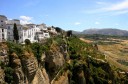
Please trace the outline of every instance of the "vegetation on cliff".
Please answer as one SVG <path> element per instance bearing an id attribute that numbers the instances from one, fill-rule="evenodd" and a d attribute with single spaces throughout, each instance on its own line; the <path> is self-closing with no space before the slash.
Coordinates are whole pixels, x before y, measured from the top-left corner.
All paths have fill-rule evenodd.
<path id="1" fill-rule="evenodd" d="M 11 55 L 13 53 L 15 53 L 21 60 L 22 62 L 22 58 L 29 59 L 30 57 L 26 55 L 24 55 L 26 52 L 30 54 L 35 56 L 35 57 L 38 62 L 38 67 L 45 67 L 47 74 L 49 75 L 50 81 L 55 80 L 56 82 L 59 78 L 61 76 L 67 73 L 68 79 L 69 84 L 111 84 L 126 84 L 128 81 L 128 76 L 127 74 L 123 74 L 123 75 L 113 70 L 113 69 L 109 63 L 107 61 L 106 63 L 105 56 L 101 53 L 99 52 L 96 45 L 94 44 L 82 42 L 78 37 L 70 35 L 66 36 L 67 35 L 61 35 L 48 39 L 41 43 L 31 43 L 28 41 L 27 40 L 25 45 L 24 45 L 7 42 L 8 47 L 8 51 L 9 61 L 8 65 L 3 66 L 2 68 L 4 69 L 5 75 L 5 81 L 10 84 L 14 82 L 14 78 L 13 74 L 15 71 L 13 70 L 14 66 L 14 63 L 12 66 Z M 44 54 L 46 56 L 42 63 L 42 55 Z M 59 62 L 62 61 L 64 62 Z"/>

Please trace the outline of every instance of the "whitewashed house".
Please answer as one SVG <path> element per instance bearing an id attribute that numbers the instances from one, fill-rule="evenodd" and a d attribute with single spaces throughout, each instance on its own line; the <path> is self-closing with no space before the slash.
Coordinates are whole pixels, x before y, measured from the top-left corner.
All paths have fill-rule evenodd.
<path id="1" fill-rule="evenodd" d="M 24 43 L 26 39 L 28 39 L 33 43 L 34 42 L 38 42 L 37 38 L 36 37 L 36 32 L 39 32 L 41 30 L 37 27 L 36 26 L 35 24 L 28 24 L 24 26 L 23 27 L 22 33 L 23 33 L 22 37 L 22 41 L 20 41 L 20 43 Z"/>
<path id="2" fill-rule="evenodd" d="M 14 23 L 16 23 L 19 35 L 19 43 L 22 39 L 22 25 L 20 24 L 20 20 L 14 19 L 12 20 L 8 20 L 6 24 L 7 32 L 7 36 L 8 36 L 7 40 L 10 41 L 14 41 L 13 33 Z"/>
<path id="3" fill-rule="evenodd" d="M 39 42 L 45 39 L 50 38 L 49 32 L 47 31 L 38 31 L 40 32 L 36 32 L 36 38 L 38 41 Z"/>
<path id="4" fill-rule="evenodd" d="M 43 23 L 38 25 L 32 24 L 21 25 L 20 22 L 20 20 L 16 19 L 11 20 L 7 20 L 7 17 L 3 15 L 0 15 L 0 42 L 8 40 L 9 41 L 14 41 L 14 37 L 13 32 L 14 24 L 18 25 L 17 26 L 19 37 L 19 43 L 25 43 L 25 40 L 28 39 L 33 43 L 34 42 L 38 42 L 44 39 L 49 38 L 50 38 L 50 34 L 55 34 L 57 33 L 55 29 L 51 27 L 47 27 L 46 24 Z"/>
<path id="5" fill-rule="evenodd" d="M 7 39 L 7 32 L 6 25 L 7 17 L 3 15 L 0 15 L 0 42 L 6 41 Z"/>
<path id="6" fill-rule="evenodd" d="M 50 38 L 50 35 L 47 27 L 46 24 L 42 23 L 42 24 L 36 26 L 40 29 L 40 31 L 36 33 L 36 37 L 38 40 L 39 41 L 44 40 L 42 39 Z"/>
<path id="7" fill-rule="evenodd" d="M 56 35 L 57 33 L 55 29 L 56 28 L 50 27 L 47 28 L 49 33 L 53 35 Z"/>
<path id="8" fill-rule="evenodd" d="M 42 39 L 49 38 L 50 38 L 49 32 L 47 31 L 48 30 L 42 27 L 42 25 L 28 24 L 24 26 L 22 31 L 23 33 L 23 37 L 22 35 L 23 39 L 22 37 L 22 42 L 19 43 L 24 43 L 25 39 L 29 39 L 32 43 L 34 42 L 38 42 L 42 40 Z M 43 28 L 43 30 L 41 29 Z"/>
<path id="9" fill-rule="evenodd" d="M 42 23 L 42 24 L 36 26 L 39 27 L 41 31 L 45 30 L 45 31 L 49 29 L 47 28 L 46 24 Z"/>
<path id="10" fill-rule="evenodd" d="M 0 27 L 0 42 L 3 42 L 7 40 L 7 29 L 3 28 Z"/>

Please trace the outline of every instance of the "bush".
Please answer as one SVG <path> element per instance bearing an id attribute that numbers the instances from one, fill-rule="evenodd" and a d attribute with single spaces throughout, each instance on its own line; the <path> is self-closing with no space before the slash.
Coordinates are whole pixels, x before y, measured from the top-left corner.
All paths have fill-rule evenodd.
<path id="1" fill-rule="evenodd" d="M 25 39 L 25 43 L 26 45 L 30 45 L 31 43 L 29 39 Z"/>
<path id="2" fill-rule="evenodd" d="M 5 81 L 10 84 L 14 83 L 13 82 L 13 74 L 14 70 L 10 67 L 5 67 L 5 71 L 4 69 L 5 75 Z"/>
<path id="3" fill-rule="evenodd" d="M 10 42 L 7 42 L 7 45 L 9 49 L 9 54 L 12 54 L 14 52 L 19 56 L 23 53 L 23 49 L 22 45 Z"/>

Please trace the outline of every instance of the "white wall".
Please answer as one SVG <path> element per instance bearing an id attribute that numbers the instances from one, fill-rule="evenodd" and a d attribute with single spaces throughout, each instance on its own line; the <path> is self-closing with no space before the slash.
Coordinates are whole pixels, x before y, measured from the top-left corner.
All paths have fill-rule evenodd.
<path id="1" fill-rule="evenodd" d="M 2 42 L 2 28 L 0 28 L 0 42 Z"/>
<path id="2" fill-rule="evenodd" d="M 8 36 L 7 40 L 12 41 L 14 40 L 13 35 L 13 30 L 14 24 L 6 24 L 7 32 L 7 36 Z M 17 25 L 17 27 L 19 35 L 19 42 L 22 38 L 21 35 L 22 37 L 22 33 L 21 29 L 22 31 L 22 26 L 21 25 Z"/>
<path id="3" fill-rule="evenodd" d="M 39 28 L 35 26 L 34 28 L 30 28 L 26 29 L 23 30 L 23 37 L 22 35 L 23 39 L 23 44 L 25 40 L 25 39 L 29 39 L 31 42 L 31 43 L 39 41 L 36 39 L 35 40 L 36 32 L 39 32 L 41 30 Z"/>
<path id="4" fill-rule="evenodd" d="M 0 42 L 8 40 L 7 39 L 7 29 L 1 28 L 0 29 Z"/>
<path id="5" fill-rule="evenodd" d="M 6 27 L 6 23 L 7 19 L 5 16 L 1 16 L 0 14 L 0 27 L 5 28 Z"/>

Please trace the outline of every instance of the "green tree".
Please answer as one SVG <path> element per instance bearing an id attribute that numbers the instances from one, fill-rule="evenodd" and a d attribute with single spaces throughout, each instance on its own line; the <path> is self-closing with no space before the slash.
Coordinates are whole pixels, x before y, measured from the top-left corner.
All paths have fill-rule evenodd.
<path id="1" fill-rule="evenodd" d="M 67 36 L 70 37 L 72 36 L 72 30 L 68 30 L 70 31 L 67 31 Z"/>
<path id="2" fill-rule="evenodd" d="M 5 81 L 9 84 L 13 84 L 13 74 L 14 70 L 10 67 L 5 67 L 5 71 L 4 69 L 5 75 Z"/>
<path id="3" fill-rule="evenodd" d="M 63 32 L 62 31 L 62 29 L 58 27 L 55 27 L 56 31 L 59 33 Z"/>
<path id="4" fill-rule="evenodd" d="M 30 45 L 31 43 L 29 39 L 25 39 L 25 43 L 26 45 Z"/>
<path id="5" fill-rule="evenodd" d="M 16 23 L 14 23 L 13 32 L 14 39 L 16 42 L 17 43 L 19 39 L 19 36 L 17 27 Z"/>

